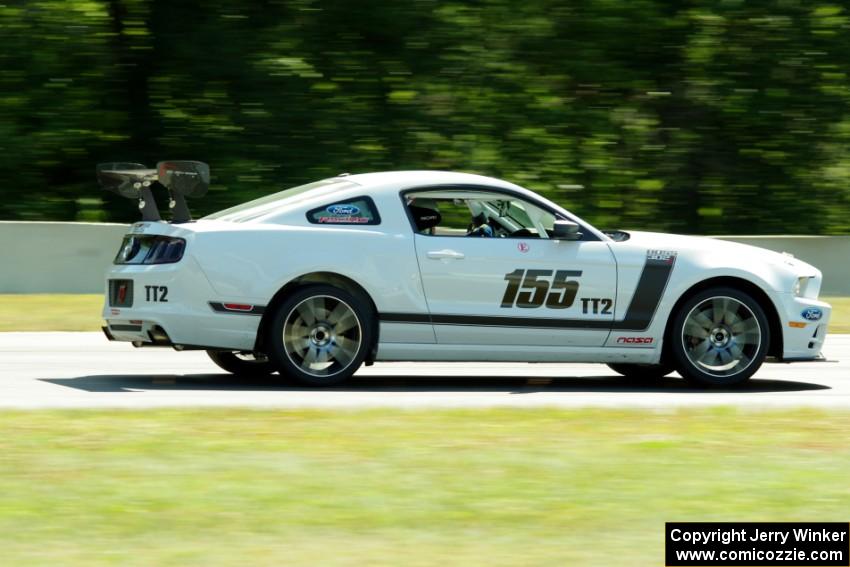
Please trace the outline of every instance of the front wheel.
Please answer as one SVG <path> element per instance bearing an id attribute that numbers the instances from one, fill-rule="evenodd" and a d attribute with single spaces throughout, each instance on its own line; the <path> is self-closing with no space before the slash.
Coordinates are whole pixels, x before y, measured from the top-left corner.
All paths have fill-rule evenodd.
<path id="1" fill-rule="evenodd" d="M 208 349 L 207 353 L 211 360 L 218 366 L 226 371 L 239 376 L 256 377 L 262 377 L 270 375 L 276 370 L 267 357 L 263 356 L 259 356 L 249 353 L 209 350 Z"/>
<path id="2" fill-rule="evenodd" d="M 670 341 L 672 354 L 678 371 L 686 379 L 701 386 L 730 386 L 745 382 L 759 369 L 765 358 L 770 340 L 770 329 L 764 310 L 750 295 L 733 288 L 717 287 L 700 292 L 688 300 L 675 315 Z"/>
<path id="3" fill-rule="evenodd" d="M 282 374 L 309 386 L 327 386 L 339 384 L 353 375 L 365 359 L 373 342 L 375 321 L 372 308 L 367 300 L 330 285 L 318 284 L 302 287 L 289 296 L 277 310 L 269 327 L 267 342 L 271 356 Z"/>

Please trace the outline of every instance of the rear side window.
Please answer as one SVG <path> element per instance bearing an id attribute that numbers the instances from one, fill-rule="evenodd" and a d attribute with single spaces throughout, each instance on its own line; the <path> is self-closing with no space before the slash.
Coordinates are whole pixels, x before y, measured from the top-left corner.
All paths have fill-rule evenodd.
<path id="1" fill-rule="evenodd" d="M 380 217 L 373 201 L 370 197 L 363 196 L 336 202 L 310 210 L 307 214 L 308 221 L 313 224 L 356 225 L 375 225 L 380 224 Z"/>

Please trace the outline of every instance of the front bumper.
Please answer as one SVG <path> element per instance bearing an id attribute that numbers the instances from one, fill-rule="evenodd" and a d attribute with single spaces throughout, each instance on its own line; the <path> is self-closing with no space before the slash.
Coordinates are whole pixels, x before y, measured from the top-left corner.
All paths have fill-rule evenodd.
<path id="1" fill-rule="evenodd" d="M 826 336 L 832 308 L 828 303 L 815 299 L 800 297 L 790 294 L 780 294 L 778 308 L 780 321 L 782 328 L 783 345 L 781 361 L 787 362 L 806 361 L 822 360 L 821 352 Z M 811 308 L 818 308 L 822 314 L 821 318 L 816 321 L 804 319 L 803 312 Z"/>

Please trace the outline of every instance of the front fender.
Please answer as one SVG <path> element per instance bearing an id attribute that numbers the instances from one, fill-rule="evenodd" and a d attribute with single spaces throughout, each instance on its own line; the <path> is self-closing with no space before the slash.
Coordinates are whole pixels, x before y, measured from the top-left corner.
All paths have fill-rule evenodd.
<path id="1" fill-rule="evenodd" d="M 673 237 L 668 241 L 658 238 L 649 243 L 627 242 L 610 244 L 618 265 L 618 281 L 615 320 L 622 320 L 635 296 L 637 285 L 649 256 L 660 253 L 674 255 L 675 259 L 664 290 L 648 328 L 639 332 L 622 333 L 616 331 L 611 333 L 607 345 L 616 346 L 626 337 L 644 348 L 655 348 L 660 358 L 665 331 L 678 301 L 693 288 L 703 285 L 708 281 L 718 279 L 718 285 L 728 285 L 736 281 L 743 282 L 760 290 L 769 300 L 773 313 L 778 314 L 780 324 L 785 325 L 787 316 L 783 319 L 782 294 L 791 292 L 796 275 L 792 267 L 784 264 L 782 255 L 767 251 L 765 257 L 761 257 L 760 249 L 723 243 L 715 247 L 711 240 L 688 237 Z"/>

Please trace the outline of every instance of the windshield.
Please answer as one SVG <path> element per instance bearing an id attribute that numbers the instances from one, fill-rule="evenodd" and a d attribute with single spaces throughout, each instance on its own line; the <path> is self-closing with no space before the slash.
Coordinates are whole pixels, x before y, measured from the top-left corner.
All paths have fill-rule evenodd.
<path id="1" fill-rule="evenodd" d="M 272 211 L 282 206 L 291 204 L 300 201 L 297 197 L 304 195 L 307 199 L 319 194 L 330 193 L 358 185 L 350 181 L 341 180 L 334 178 L 319 181 L 287 189 L 213 213 L 203 218 L 208 219 L 214 219 L 237 222 L 248 220 Z M 313 195 L 306 196 L 305 194 L 315 192 Z"/>

